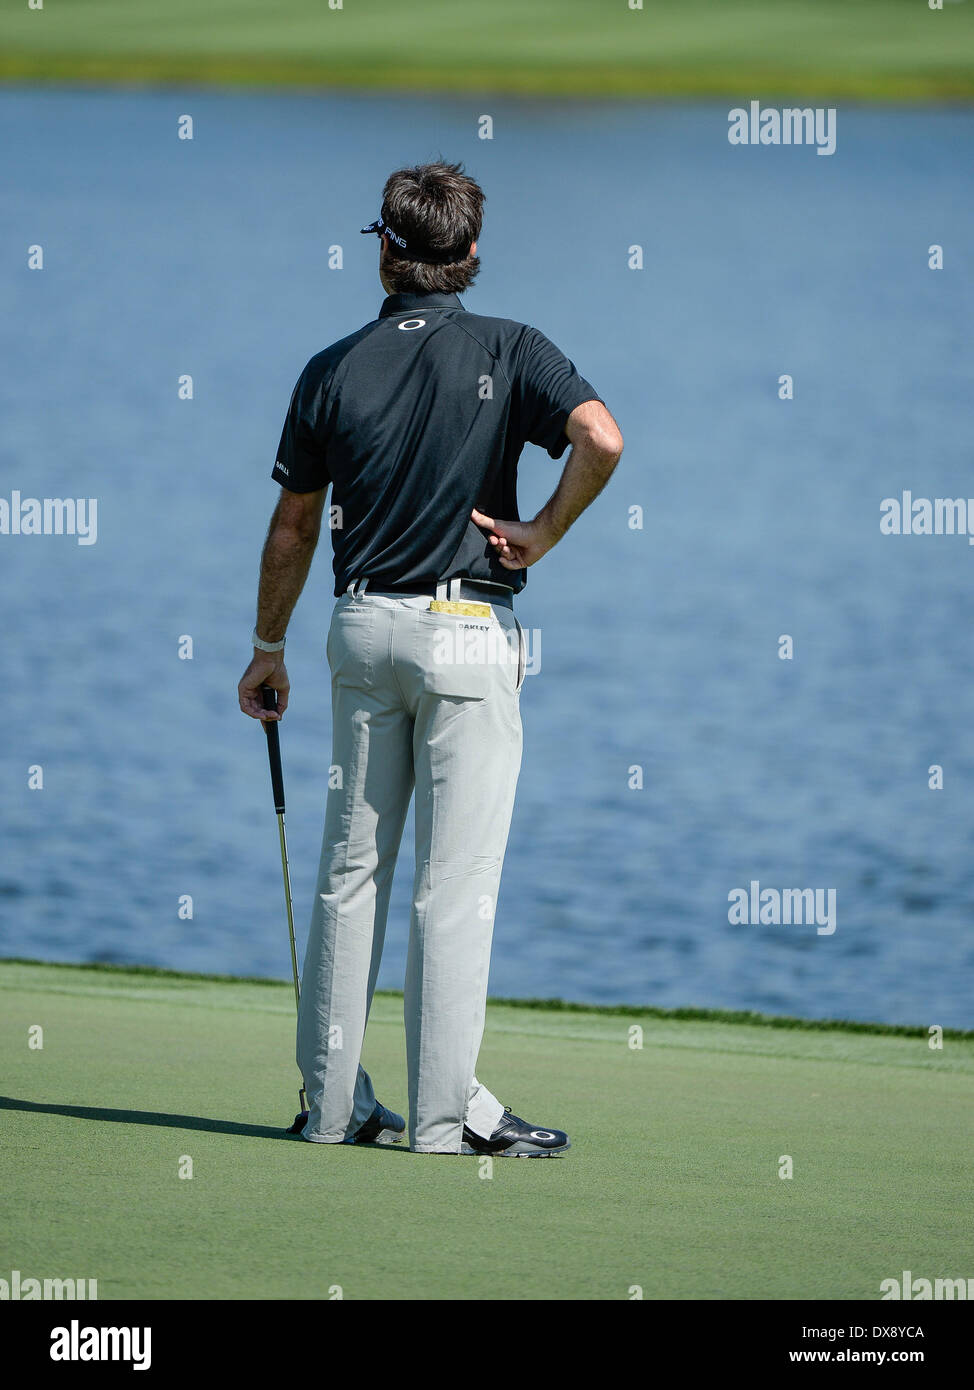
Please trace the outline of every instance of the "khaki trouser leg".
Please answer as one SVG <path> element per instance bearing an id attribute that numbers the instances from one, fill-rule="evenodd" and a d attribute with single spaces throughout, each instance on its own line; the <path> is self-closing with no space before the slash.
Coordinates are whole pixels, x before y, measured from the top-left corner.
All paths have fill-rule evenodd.
<path id="1" fill-rule="evenodd" d="M 371 1081 L 359 1062 L 382 951 L 393 874 L 412 786 L 412 721 L 395 686 L 366 677 L 356 686 L 355 664 L 347 660 L 364 634 L 360 631 L 328 641 L 333 661 L 333 766 L 341 771 L 343 786 L 329 790 L 316 896 L 303 972 L 296 1059 L 306 1083 L 310 1112 L 304 1138 L 319 1142 L 340 1142 L 351 1136 L 372 1113 L 375 1097 Z"/>
<path id="2" fill-rule="evenodd" d="M 459 1152 L 463 1122 L 483 1137 L 489 1137 L 503 1113 L 503 1106 L 473 1075 L 483 1034 L 493 922 L 521 758 L 521 728 L 515 667 L 493 666 L 481 673 L 483 698 L 464 698 L 426 690 L 417 707 L 413 747 L 416 788 L 416 866 L 404 1002 L 407 1043 L 411 1148 L 426 1152 Z M 464 679 L 438 673 L 431 684 L 464 688 Z"/>

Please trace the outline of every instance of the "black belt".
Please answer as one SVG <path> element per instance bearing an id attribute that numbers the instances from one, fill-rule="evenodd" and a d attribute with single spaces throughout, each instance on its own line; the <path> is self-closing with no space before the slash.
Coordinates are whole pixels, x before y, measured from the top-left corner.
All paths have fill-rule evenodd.
<path id="1" fill-rule="evenodd" d="M 506 586 L 496 585 L 488 581 L 477 581 L 461 579 L 446 581 L 448 599 L 495 604 L 513 610 L 513 590 Z M 435 600 L 437 587 L 435 583 L 393 584 L 377 579 L 369 579 L 365 592 L 396 596 L 427 596 Z"/>

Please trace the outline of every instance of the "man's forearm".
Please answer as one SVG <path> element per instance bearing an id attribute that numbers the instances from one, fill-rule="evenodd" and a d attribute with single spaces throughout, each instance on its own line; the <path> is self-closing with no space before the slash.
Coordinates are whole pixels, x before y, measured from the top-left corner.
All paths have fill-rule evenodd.
<path id="1" fill-rule="evenodd" d="M 555 492 L 535 518 L 553 537 L 555 544 L 605 487 L 620 457 L 620 452 L 586 439 L 576 443 L 572 448 Z"/>
<path id="2" fill-rule="evenodd" d="M 266 642 L 280 641 L 284 636 L 291 615 L 306 581 L 318 539 L 319 528 L 296 528 L 283 523 L 275 510 L 262 553 L 259 586 L 256 630 L 259 637 Z"/>
<path id="3" fill-rule="evenodd" d="M 536 564 L 564 535 L 572 524 L 605 487 L 622 453 L 623 441 L 617 425 L 601 401 L 582 402 L 569 416 L 565 429 L 572 448 L 555 492 L 531 522 L 498 520 L 474 507 L 470 515 L 475 524 L 487 530 L 489 542 L 500 565 L 513 571 Z"/>

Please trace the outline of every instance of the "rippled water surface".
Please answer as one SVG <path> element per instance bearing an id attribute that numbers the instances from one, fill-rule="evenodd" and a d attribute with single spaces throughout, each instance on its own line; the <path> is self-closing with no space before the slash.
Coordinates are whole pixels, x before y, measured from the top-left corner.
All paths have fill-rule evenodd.
<path id="1" fill-rule="evenodd" d="M 599 387 L 626 433 L 626 455 L 607 494 L 533 574 L 518 609 L 522 625 L 541 630 L 542 670 L 524 689 L 525 755 L 498 916 L 491 984 L 493 994 L 707 1006 L 971 1027 L 974 944 L 973 550 L 962 536 L 882 537 L 878 522 L 883 497 L 971 494 L 973 189 L 969 178 L 974 116 L 962 111 L 840 110 L 837 152 L 728 146 L 725 109 L 493 103 L 495 140 L 477 140 L 477 107 L 461 102 L 166 93 L 0 93 L 5 134 L 1 495 L 98 498 L 97 544 L 54 536 L 0 536 L 7 707 L 1 754 L 0 954 L 286 976 L 289 970 L 276 835 L 261 731 L 236 712 L 235 685 L 248 656 L 259 548 L 277 489 L 268 476 L 291 385 L 309 355 L 376 315 L 375 240 L 359 238 L 389 168 L 439 154 L 465 159 L 489 192 L 481 277 L 466 306 L 539 324 Z M 295 909 L 302 938 L 313 890 L 331 732 L 323 647 L 331 607 L 330 564 L 320 554 L 288 636 L 293 703 L 283 727 Z M 727 893 L 754 880 L 763 887 L 836 889 L 838 928 L 730 925 Z M 411 876 L 411 819 L 396 884 L 381 985 L 401 985 Z M 559 468 L 531 447 L 522 460 L 522 511 L 541 505 Z M 194 114 L 195 140 L 176 140 L 177 116 Z M 27 271 L 27 246 L 44 245 L 44 271 Z M 944 245 L 945 270 L 928 270 L 927 249 Z M 194 400 L 176 399 L 182 373 L 193 375 Z M 794 401 L 777 399 L 781 374 L 794 377 Z M 27 790 L 28 767 L 43 767 L 44 790 Z M 794 660 L 778 659 L 780 635 L 793 637 Z M 193 637 L 193 660 L 177 659 L 180 636 Z M 630 246 L 642 246 L 644 270 L 628 269 Z M 930 765 L 943 767 L 943 790 L 928 788 Z M 327 267 L 333 245 L 344 248 L 344 269 Z"/>

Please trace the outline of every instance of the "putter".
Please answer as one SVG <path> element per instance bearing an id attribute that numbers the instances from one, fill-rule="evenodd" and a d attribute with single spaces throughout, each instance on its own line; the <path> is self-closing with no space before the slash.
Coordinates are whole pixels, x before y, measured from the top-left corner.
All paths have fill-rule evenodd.
<path id="1" fill-rule="evenodd" d="M 263 720 L 263 725 L 267 740 L 273 797 L 278 823 L 293 978 L 296 1008 L 300 1006 L 300 988 L 293 921 L 292 903 L 284 819 L 285 801 L 278 721 Z M 303 1084 L 299 1089 L 300 1112 L 287 1132 L 297 1134 L 303 1130 L 307 1121 L 309 1109 L 305 1090 Z M 261 693 L 264 710 L 277 710 L 277 691 L 267 686 L 261 686 Z"/>

